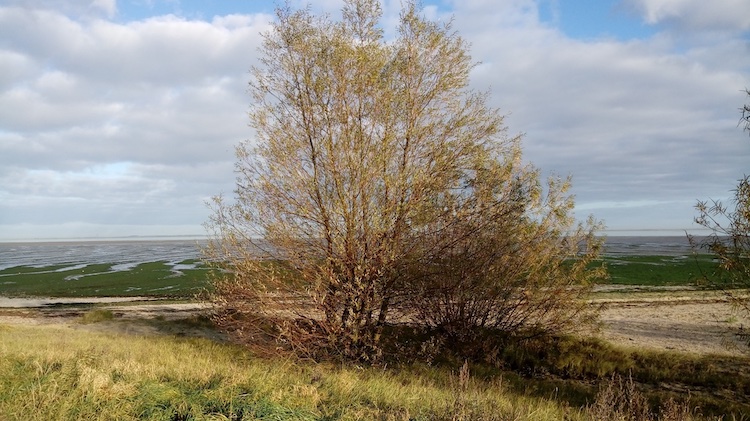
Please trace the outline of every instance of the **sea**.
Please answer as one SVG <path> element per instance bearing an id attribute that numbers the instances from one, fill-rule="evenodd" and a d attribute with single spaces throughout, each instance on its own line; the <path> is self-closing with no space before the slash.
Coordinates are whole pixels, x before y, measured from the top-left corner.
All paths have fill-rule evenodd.
<path id="1" fill-rule="evenodd" d="M 680 256 L 689 254 L 693 252 L 693 248 L 686 234 L 681 236 L 610 236 L 605 238 L 603 254 L 607 256 L 659 255 L 672 256 Z M 706 237 L 696 236 L 693 240 L 699 245 Z"/>
<path id="2" fill-rule="evenodd" d="M 55 265 L 73 265 L 106 264 L 134 266 L 141 263 L 164 261 L 175 264 L 186 260 L 202 258 L 201 250 L 206 244 L 206 240 L 178 240 L 172 239 L 91 240 L 30 242 L 0 242 L 0 270 L 21 266 L 44 267 Z M 610 256 L 639 255 L 662 255 L 679 256 L 691 253 L 691 247 L 687 237 L 683 236 L 612 236 L 605 239 L 604 254 Z"/>
<path id="3" fill-rule="evenodd" d="M 75 265 L 106 264 L 132 266 L 142 263 L 163 261 L 176 264 L 191 259 L 198 259 L 202 258 L 201 249 L 207 245 L 205 241 L 195 240 L 79 240 L 73 241 L 26 242 L 0 242 L 0 270 L 21 266 L 38 267 L 44 267 L 56 265 Z"/>

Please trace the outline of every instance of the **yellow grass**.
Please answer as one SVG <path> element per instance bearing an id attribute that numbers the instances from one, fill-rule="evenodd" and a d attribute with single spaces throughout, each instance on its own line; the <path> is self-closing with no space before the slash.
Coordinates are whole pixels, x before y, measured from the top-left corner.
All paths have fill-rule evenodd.
<path id="1" fill-rule="evenodd" d="M 550 400 L 525 397 L 504 390 L 500 381 L 481 381 L 449 370 L 425 368 L 422 374 L 409 371 L 309 363 L 284 359 L 259 359 L 236 347 L 203 339 L 190 339 L 160 336 L 138 336 L 97 332 L 66 326 L 0 326 L 0 420 L 21 420 L 236 419 L 320 420 L 391 419 L 441 419 L 532 420 L 587 419 L 582 411 Z"/>

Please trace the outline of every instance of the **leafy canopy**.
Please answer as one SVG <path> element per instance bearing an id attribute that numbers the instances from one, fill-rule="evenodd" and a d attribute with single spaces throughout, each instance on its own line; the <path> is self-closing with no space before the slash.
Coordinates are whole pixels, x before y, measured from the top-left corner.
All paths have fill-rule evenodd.
<path id="1" fill-rule="evenodd" d="M 381 26 L 382 11 L 376 0 L 347 0 L 339 22 L 311 14 L 310 10 L 277 9 L 277 20 L 261 47 L 261 65 L 252 69 L 250 123 L 256 137 L 237 146 L 237 187 L 233 204 L 216 197 L 210 226 L 215 235 L 208 257 L 227 266 L 227 274 L 215 280 L 215 301 L 223 313 L 220 322 L 238 338 L 249 343 L 263 338 L 307 354 L 323 349 L 367 360 L 378 356 L 385 325 L 411 320 L 430 330 L 451 326 L 450 332 L 483 328 L 547 331 L 568 328 L 590 318 L 580 299 L 599 272 L 587 269 L 598 252 L 595 221 L 576 226 L 572 216 L 573 200 L 567 193 L 569 180 L 554 179 L 542 184 L 538 170 L 521 162 L 520 136 L 508 136 L 501 113 L 487 104 L 488 94 L 469 89 L 469 75 L 473 66 L 466 42 L 445 25 L 421 17 L 415 2 L 407 2 L 401 14 L 396 39 L 386 39 Z"/>

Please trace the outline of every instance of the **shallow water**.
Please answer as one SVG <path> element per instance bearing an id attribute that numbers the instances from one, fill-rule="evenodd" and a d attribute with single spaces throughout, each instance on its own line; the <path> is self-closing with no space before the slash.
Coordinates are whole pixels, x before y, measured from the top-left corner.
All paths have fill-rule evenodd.
<path id="1" fill-rule="evenodd" d="M 688 237 L 684 236 L 611 236 L 606 238 L 604 250 L 604 254 L 612 256 L 635 255 L 656 255 L 677 256 L 690 254 L 692 251 Z M 700 242 L 703 238 L 696 238 Z"/>
<path id="2" fill-rule="evenodd" d="M 18 266 L 46 267 L 56 265 L 83 266 L 93 264 L 111 264 L 121 270 L 128 270 L 142 263 L 162 261 L 177 263 L 190 259 L 200 259 L 201 243 L 193 240 L 176 240 L 172 241 L 100 241 L 0 243 L 0 270 Z"/>
<path id="3" fill-rule="evenodd" d="M 65 271 L 75 267 L 82 267 L 92 264 L 113 264 L 112 270 L 129 270 L 142 263 L 165 261 L 174 265 L 189 259 L 201 259 L 200 249 L 205 244 L 194 240 L 153 240 L 149 241 L 96 241 L 0 243 L 0 270 L 20 266 L 29 266 L 42 268 L 55 265 L 66 265 Z M 632 255 L 665 255 L 676 256 L 688 254 L 692 251 L 686 236 L 642 237 L 611 236 L 606 239 L 604 254 L 613 256 Z M 176 270 L 191 268 L 188 266 L 175 266 Z"/>

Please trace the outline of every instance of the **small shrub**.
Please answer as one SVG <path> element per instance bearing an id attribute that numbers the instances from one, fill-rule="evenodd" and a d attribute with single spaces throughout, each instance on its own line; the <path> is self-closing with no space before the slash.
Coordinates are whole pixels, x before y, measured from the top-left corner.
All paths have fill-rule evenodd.
<path id="1" fill-rule="evenodd" d="M 381 360 L 386 325 L 408 319 L 457 341 L 474 340 L 483 330 L 569 332 L 596 319 L 596 311 L 583 300 L 604 271 L 594 265 L 602 241 L 594 234 L 602 227 L 593 218 L 576 225 L 569 178 L 552 177 L 545 182 L 539 169 L 523 162 L 520 136 L 510 136 L 499 111 L 489 105 L 488 96 L 470 89 L 469 77 L 473 66 L 466 42 L 446 24 L 422 18 L 418 1 L 404 1 L 395 39 L 386 38 L 381 28 L 382 10 L 378 0 L 346 0 L 340 21 L 281 6 L 260 50 L 262 66 L 253 67 L 249 90 L 255 102 L 249 115 L 256 137 L 237 146 L 237 186 L 233 202 L 216 196 L 207 226 L 212 236 L 205 250 L 206 261 L 218 267 L 211 297 L 218 313 L 231 315 L 215 319 L 238 343 L 252 344 L 271 339 L 272 350 L 290 350 L 300 356 L 333 355 L 368 363 Z M 266 321 L 271 329 L 256 329 L 254 321 Z"/>
<path id="2" fill-rule="evenodd" d="M 618 375 L 613 375 L 611 379 L 602 386 L 597 394 L 594 404 L 587 409 L 593 419 L 604 420 L 641 421 L 655 420 L 652 414 L 645 396 L 637 390 L 631 376 L 626 379 L 624 379 Z"/>
<path id="3" fill-rule="evenodd" d="M 624 421 L 690 421 L 703 418 L 690 409 L 689 402 L 679 403 L 671 397 L 662 403 L 658 411 L 654 410 L 649 404 L 648 400 L 643 392 L 639 391 L 631 375 L 625 379 L 618 375 L 613 375 L 611 379 L 601 386 L 593 404 L 588 407 L 586 412 L 592 419 L 601 420 Z"/>
<path id="4" fill-rule="evenodd" d="M 102 322 L 106 321 L 110 321 L 114 319 L 114 313 L 110 310 L 97 309 L 86 312 L 82 315 L 79 321 L 82 324 L 89 324 Z"/>

